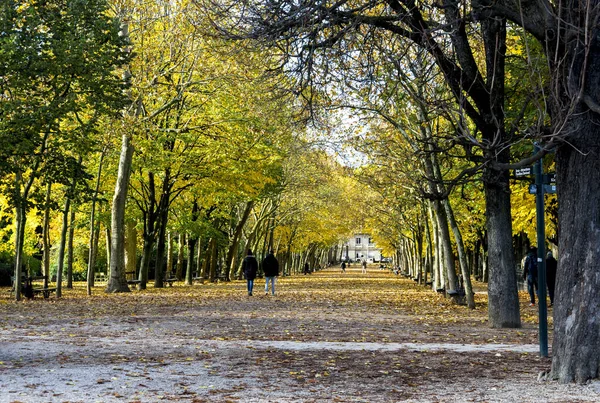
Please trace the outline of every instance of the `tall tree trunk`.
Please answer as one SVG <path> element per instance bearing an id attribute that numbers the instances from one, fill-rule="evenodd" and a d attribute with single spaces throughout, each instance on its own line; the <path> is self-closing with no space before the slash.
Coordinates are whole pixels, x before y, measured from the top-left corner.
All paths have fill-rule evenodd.
<path id="1" fill-rule="evenodd" d="M 494 328 L 515 328 L 521 326 L 516 276 L 512 243 L 512 228 L 510 198 L 510 193 L 507 172 L 497 173 L 496 180 L 486 180 L 484 184 L 485 190 L 488 245 L 488 253 L 490 264 L 488 291 L 488 315 L 490 326 Z"/>
<path id="2" fill-rule="evenodd" d="M 108 271 L 107 276 L 110 277 L 110 271 L 111 251 L 111 234 L 112 232 L 110 226 L 106 226 L 104 231 L 105 237 L 106 261 L 107 260 Z"/>
<path id="3" fill-rule="evenodd" d="M 470 272 L 468 263 L 461 232 L 456 221 L 452 208 L 448 199 L 444 199 L 444 204 L 449 222 L 451 228 L 453 232 L 457 248 L 463 281 L 467 303 L 467 306 L 471 309 L 475 309 L 474 295 L 472 287 Z"/>
<path id="4" fill-rule="evenodd" d="M 98 237 L 95 233 L 96 223 L 95 213 L 97 200 L 99 192 L 103 163 L 106 150 L 104 148 L 100 154 L 100 158 L 95 187 L 91 208 L 90 217 L 90 226 L 89 249 L 88 259 L 87 278 L 87 295 L 92 295 L 92 287 L 94 286 L 95 272 L 95 265 Z"/>
<path id="5" fill-rule="evenodd" d="M 112 204 L 111 219 L 111 242 L 110 265 L 110 275 L 106 291 L 110 293 L 117 292 L 130 292 L 125 276 L 125 253 L 124 249 L 125 241 L 125 218 L 127 194 L 133 154 L 133 147 L 131 143 L 131 139 L 128 134 L 123 134 L 122 139 L 122 146 L 116 183 Z"/>
<path id="6" fill-rule="evenodd" d="M 216 280 L 217 256 L 218 258 L 218 246 L 216 237 L 213 237 L 212 242 L 212 247 L 210 248 L 211 252 L 210 265 L 210 282 L 215 282 Z"/>
<path id="7" fill-rule="evenodd" d="M 165 278 L 171 278 L 172 276 L 173 262 L 173 240 L 171 231 L 169 231 L 167 237 L 167 253 L 166 274 Z"/>
<path id="8" fill-rule="evenodd" d="M 254 205 L 254 201 L 250 201 L 246 203 L 246 205 L 243 214 L 238 222 L 230 243 L 227 254 L 225 264 L 225 277 L 228 281 L 230 278 L 230 273 L 234 268 L 232 264 L 234 257 L 238 250 L 239 243 L 242 233 L 243 228 L 246 223 Z"/>
<path id="9" fill-rule="evenodd" d="M 442 205 L 442 202 L 437 200 L 433 202 L 435 215 L 436 215 L 438 223 L 438 228 L 440 232 L 440 238 L 439 240 L 443 249 L 443 253 L 446 279 L 445 284 L 445 288 L 447 292 L 451 290 L 457 290 L 458 288 L 455 264 L 454 260 L 450 235 L 448 225 L 448 220 L 446 212 Z"/>
<path id="10" fill-rule="evenodd" d="M 71 208 L 70 220 L 68 237 L 67 246 L 68 244 L 67 261 L 67 288 L 72 290 L 73 286 L 73 272 L 74 252 L 73 248 L 74 240 L 75 218 L 75 208 Z"/>
<path id="11" fill-rule="evenodd" d="M 197 240 L 188 234 L 188 252 L 187 267 L 185 279 L 185 285 L 191 286 L 193 282 L 194 260 L 194 253 Z"/>
<path id="12" fill-rule="evenodd" d="M 181 232 L 180 231 L 178 238 L 178 256 L 176 270 L 176 277 L 180 282 L 183 278 L 183 269 L 185 254 L 185 233 Z"/>
<path id="13" fill-rule="evenodd" d="M 44 287 L 47 288 L 48 286 L 48 281 L 50 277 L 50 256 L 51 252 L 50 239 L 50 212 L 51 190 L 52 185 L 49 181 L 47 184 L 45 200 L 42 244 L 43 242 L 43 253 L 42 262 L 43 268 L 42 273 L 45 277 L 44 282 Z"/>
<path id="14" fill-rule="evenodd" d="M 142 211 L 144 220 L 143 241 L 142 259 L 140 265 L 138 289 L 142 290 L 146 288 L 147 283 L 151 257 L 156 237 L 156 228 L 158 216 L 158 208 L 156 204 L 155 177 L 154 172 L 148 172 L 147 199 L 147 209 Z"/>
<path id="15" fill-rule="evenodd" d="M 162 192 L 159 203 L 158 214 L 158 236 L 155 273 L 155 280 L 154 284 L 155 288 L 162 288 L 164 285 L 164 278 L 163 267 L 165 259 L 165 250 L 169 208 L 169 202 L 171 195 L 171 183 L 170 170 L 166 168 L 163 180 Z"/>
<path id="16" fill-rule="evenodd" d="M 56 277 L 56 298 L 62 297 L 62 278 L 64 266 L 64 262 L 65 248 L 68 228 L 69 214 L 71 199 L 67 196 L 65 201 L 65 205 L 63 211 L 63 220 L 61 232 L 59 248 L 58 253 L 58 257 Z"/>
<path id="17" fill-rule="evenodd" d="M 16 206 L 15 210 L 16 210 L 15 228 L 16 232 L 15 250 L 15 278 L 14 283 L 15 299 L 20 302 L 21 298 L 21 294 L 22 280 L 21 281 L 22 271 L 24 232 L 26 217 L 26 212 L 25 203 L 21 195 L 22 177 L 21 171 L 17 169 L 15 176 L 15 184 L 16 196 L 17 198 L 15 202 Z"/>
<path id="18" fill-rule="evenodd" d="M 133 220 L 127 220 L 126 224 L 125 243 L 125 273 L 137 273 L 137 235 L 136 222 Z"/>

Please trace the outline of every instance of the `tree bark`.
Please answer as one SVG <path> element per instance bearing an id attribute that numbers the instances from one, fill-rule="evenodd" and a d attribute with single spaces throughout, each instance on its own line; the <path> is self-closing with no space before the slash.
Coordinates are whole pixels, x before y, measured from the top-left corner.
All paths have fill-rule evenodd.
<path id="1" fill-rule="evenodd" d="M 185 234 L 182 232 L 180 232 L 178 238 L 178 256 L 176 268 L 176 277 L 180 282 L 183 278 L 183 267 L 184 263 L 185 245 Z"/>
<path id="2" fill-rule="evenodd" d="M 48 281 L 50 278 L 50 253 L 51 255 L 50 234 L 49 232 L 50 228 L 50 212 L 51 190 L 52 185 L 50 181 L 47 184 L 45 202 L 44 212 L 43 231 L 43 237 L 42 241 L 43 245 L 43 254 L 42 263 L 43 267 L 42 274 L 46 277 L 44 281 L 44 287 L 47 288 L 48 286 Z"/>
<path id="3" fill-rule="evenodd" d="M 471 309 L 475 309 L 475 304 L 468 261 L 460 229 L 457 224 L 449 199 L 444 199 L 444 205 L 450 226 L 453 232 L 459 258 L 459 262 L 461 269 L 467 305 Z"/>
<path id="4" fill-rule="evenodd" d="M 73 272 L 74 252 L 73 248 L 74 246 L 75 212 L 75 208 L 71 208 L 71 211 L 69 223 L 69 228 L 67 246 L 67 283 L 66 288 L 71 289 L 73 288 Z"/>
<path id="5" fill-rule="evenodd" d="M 105 153 L 105 149 L 103 149 L 100 155 L 100 159 L 98 169 L 94 194 L 92 200 L 90 215 L 90 227 L 89 246 L 87 276 L 87 295 L 92 295 L 92 287 L 94 286 L 95 274 L 95 263 L 97 247 L 97 236 L 95 240 L 96 221 L 95 216 L 96 205 L 99 192 L 103 164 Z"/>
<path id="6" fill-rule="evenodd" d="M 136 225 L 135 221 L 131 220 L 127 220 L 126 224 L 125 245 L 125 273 L 137 273 L 137 234 Z"/>
<path id="7" fill-rule="evenodd" d="M 242 234 L 242 230 L 246 223 L 254 205 L 254 201 L 247 202 L 243 213 L 237 225 L 231 240 L 228 250 L 225 263 L 225 276 L 226 280 L 230 280 L 230 271 L 234 269 L 232 266 L 232 262 L 234 261 L 234 255 L 237 253 L 240 239 Z"/>
<path id="8" fill-rule="evenodd" d="M 516 328 L 521 326 L 516 276 L 512 243 L 512 228 L 510 198 L 510 192 L 507 172 L 497 172 L 496 181 L 488 180 L 484 181 L 486 205 L 486 223 L 488 239 L 488 256 L 493 265 L 489 272 L 488 295 L 488 315 L 490 326 L 494 328 Z"/>
<path id="9" fill-rule="evenodd" d="M 114 194 L 112 202 L 111 227 L 110 275 L 107 287 L 106 292 L 112 293 L 123 292 L 130 292 L 125 276 L 125 253 L 124 249 L 125 241 L 125 223 L 126 203 L 133 152 L 133 147 L 131 143 L 131 139 L 128 134 L 123 134 L 122 139 L 122 145 L 118 172 Z"/>
<path id="10" fill-rule="evenodd" d="M 598 114 L 587 109 L 574 114 L 573 120 L 568 127 L 576 133 L 570 138 L 569 144 L 562 145 L 557 152 L 557 189 L 559 201 L 559 243 L 560 250 L 556 282 L 554 313 L 554 339 L 552 347 L 552 376 L 563 383 L 575 381 L 581 383 L 599 376 L 600 362 L 600 255 L 600 134 Z"/>
<path id="11" fill-rule="evenodd" d="M 65 201 L 65 205 L 63 211 L 63 218 L 58 255 L 57 269 L 56 276 L 56 298 L 62 297 L 62 277 L 64 266 L 64 262 L 65 248 L 67 235 L 69 214 L 71 199 L 67 196 Z"/>

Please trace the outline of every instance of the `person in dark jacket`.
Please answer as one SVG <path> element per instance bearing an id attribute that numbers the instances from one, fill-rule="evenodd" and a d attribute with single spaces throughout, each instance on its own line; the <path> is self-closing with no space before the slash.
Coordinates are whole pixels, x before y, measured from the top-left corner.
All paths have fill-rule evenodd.
<path id="1" fill-rule="evenodd" d="M 537 292 L 537 247 L 532 247 L 529 251 L 524 264 L 524 269 L 523 276 L 527 283 L 528 288 L 528 292 L 530 296 L 530 306 L 535 306 L 535 292 Z"/>
<path id="2" fill-rule="evenodd" d="M 255 278 L 257 274 L 258 268 L 258 263 L 251 250 L 248 249 L 247 255 L 244 259 L 242 265 L 242 270 L 244 274 L 247 281 L 247 285 L 248 295 L 252 297 L 252 292 Z"/>
<path id="3" fill-rule="evenodd" d="M 557 260 L 553 256 L 551 251 L 548 251 L 546 259 L 546 280 L 548 289 L 548 293 L 550 298 L 550 305 L 553 306 L 554 297 L 555 283 L 557 267 Z"/>
<path id="4" fill-rule="evenodd" d="M 310 274 L 310 268 L 308 262 L 306 262 L 304 266 L 304 275 Z"/>
<path id="5" fill-rule="evenodd" d="M 262 262 L 262 265 L 265 277 L 265 295 L 268 295 L 269 289 L 269 282 L 271 282 L 271 291 L 272 295 L 275 295 L 275 286 L 276 278 L 279 274 L 279 264 L 277 260 L 274 255 L 274 253 L 271 249 Z"/>

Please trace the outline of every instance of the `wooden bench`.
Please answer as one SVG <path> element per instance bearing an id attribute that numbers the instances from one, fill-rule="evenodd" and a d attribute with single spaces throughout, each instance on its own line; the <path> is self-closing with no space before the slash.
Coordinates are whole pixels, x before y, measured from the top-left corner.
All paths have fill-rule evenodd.
<path id="1" fill-rule="evenodd" d="M 128 284 L 132 285 L 141 283 L 141 282 L 136 276 L 136 272 L 134 271 L 132 272 L 127 272 L 125 273 L 126 277 L 127 284 Z"/>
<path id="2" fill-rule="evenodd" d="M 32 295 L 42 294 L 45 299 L 49 298 L 51 293 L 57 291 L 57 287 L 47 287 L 48 281 L 48 276 L 34 276 L 25 279 L 24 287 L 31 286 Z M 38 282 L 43 281 L 43 285 L 40 287 L 34 285 L 34 282 Z"/>
<path id="3" fill-rule="evenodd" d="M 172 287 L 174 282 L 179 280 L 175 277 L 168 277 L 170 278 L 165 278 L 164 281 L 167 284 Z"/>
<path id="4" fill-rule="evenodd" d="M 94 281 L 97 282 L 105 282 L 106 280 L 106 276 L 104 272 L 96 272 L 94 276 Z"/>

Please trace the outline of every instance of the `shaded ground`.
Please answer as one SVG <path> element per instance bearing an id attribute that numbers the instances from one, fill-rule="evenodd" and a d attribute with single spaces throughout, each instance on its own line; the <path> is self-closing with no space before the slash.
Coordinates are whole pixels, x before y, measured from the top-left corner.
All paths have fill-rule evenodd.
<path id="1" fill-rule="evenodd" d="M 363 276 L 358 269 L 342 274 L 336 270 L 279 280 L 277 296 L 265 296 L 259 279 L 253 297 L 246 296 L 244 282 L 185 286 L 108 296 L 97 286 L 94 297 L 85 297 L 83 289 L 67 290 L 63 299 L 11 302 L 8 289 L 0 289 L 0 402 L 144 402 L 167 401 L 194 402 L 394 402 L 600 402 L 600 384 L 564 385 L 538 380 L 539 373 L 550 369 L 550 360 L 538 357 L 536 311 L 527 306 L 526 296 L 522 294 L 523 329 L 488 329 L 485 294 L 477 294 L 477 310 L 454 305 L 421 286 L 376 269 Z"/>

